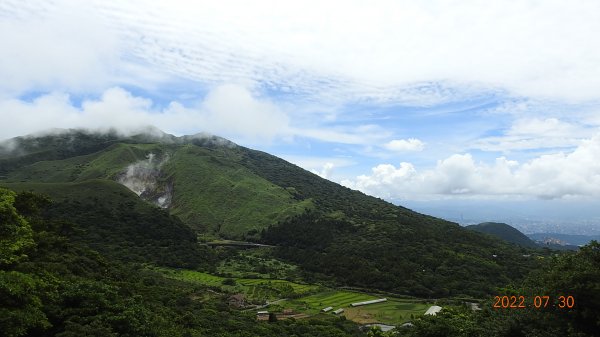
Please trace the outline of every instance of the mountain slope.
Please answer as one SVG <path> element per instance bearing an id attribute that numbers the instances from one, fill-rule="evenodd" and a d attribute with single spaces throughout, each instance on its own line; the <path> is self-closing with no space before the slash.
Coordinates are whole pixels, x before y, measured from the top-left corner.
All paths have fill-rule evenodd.
<path id="1" fill-rule="evenodd" d="M 247 235 L 256 235 L 262 228 L 312 207 L 311 199 L 299 200 L 288 191 L 260 177 L 236 162 L 234 144 L 223 139 L 210 136 L 163 137 L 155 139 L 140 136 L 104 141 L 107 136 L 97 141 L 106 147 L 97 152 L 87 153 L 90 147 L 78 146 L 79 137 L 85 145 L 89 140 L 89 134 L 72 130 L 69 136 L 57 136 L 59 140 L 50 141 L 45 137 L 39 141 L 28 137 L 20 143 L 29 144 L 18 151 L 26 152 L 22 155 L 0 159 L 0 166 L 5 168 L 3 181 L 8 182 L 29 182 L 52 183 L 79 182 L 95 179 L 103 179 L 120 182 L 145 199 L 169 208 L 172 213 L 179 216 L 186 224 L 198 231 L 214 233 L 230 238 L 242 238 Z M 46 146 L 39 150 L 29 143 L 40 144 L 45 142 L 73 148 L 77 155 L 62 159 L 65 152 Z M 42 158 L 60 158 L 55 160 L 42 160 L 27 164 L 39 153 Z M 137 143 L 137 138 L 145 142 L 153 141 L 153 143 Z"/>
<path id="2" fill-rule="evenodd" d="M 200 266 L 206 269 L 213 257 L 212 252 L 197 244 L 196 234 L 177 218 L 170 215 L 165 211 L 143 201 L 122 185 L 108 180 L 89 180 L 84 182 L 64 183 L 0 183 L 1 186 L 18 192 L 35 191 L 49 196 L 53 200 L 43 215 L 64 224 L 67 232 L 72 239 L 115 259 L 124 261 L 143 262 L 175 267 L 196 268 Z"/>
<path id="3" fill-rule="evenodd" d="M 530 239 L 527 236 L 508 224 L 502 223 L 488 222 L 467 226 L 464 228 L 482 233 L 489 234 L 511 243 L 526 247 L 534 248 L 538 246 Z"/>
<path id="4" fill-rule="evenodd" d="M 26 137 L 11 142 L 27 144 L 5 153 L 0 161 L 3 176 L 0 184 L 28 184 L 35 190 L 47 190 L 55 194 L 77 195 L 77 192 L 61 187 L 69 184 L 104 181 L 111 184 L 120 183 L 145 200 L 166 209 L 197 232 L 214 234 L 229 238 L 250 238 L 279 246 L 275 253 L 280 258 L 299 264 L 306 273 L 306 277 L 343 285 L 365 287 L 423 296 L 480 295 L 491 292 L 494 287 L 523 276 L 534 262 L 521 258 L 522 252 L 509 245 L 443 220 L 420 214 L 326 180 L 272 155 L 239 146 L 221 138 L 204 135 L 177 137 L 159 133 L 126 137 L 115 135 L 95 135 L 79 131 L 70 131 L 66 134 L 56 135 L 57 139 Z M 88 189 L 89 197 L 94 198 L 94 189 Z"/>

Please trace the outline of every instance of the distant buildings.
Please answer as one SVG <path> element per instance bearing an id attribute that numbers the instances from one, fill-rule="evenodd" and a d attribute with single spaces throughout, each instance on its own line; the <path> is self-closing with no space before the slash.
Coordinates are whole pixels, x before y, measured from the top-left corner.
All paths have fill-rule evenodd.
<path id="1" fill-rule="evenodd" d="M 338 309 L 334 311 L 333 310 L 333 314 L 337 315 L 342 313 L 345 311 L 343 310 L 345 309 L 342 308 Z"/>
<path id="2" fill-rule="evenodd" d="M 321 312 L 324 312 L 325 313 L 330 311 L 333 310 L 333 307 L 329 306 L 330 307 L 327 307 L 321 310 Z"/>

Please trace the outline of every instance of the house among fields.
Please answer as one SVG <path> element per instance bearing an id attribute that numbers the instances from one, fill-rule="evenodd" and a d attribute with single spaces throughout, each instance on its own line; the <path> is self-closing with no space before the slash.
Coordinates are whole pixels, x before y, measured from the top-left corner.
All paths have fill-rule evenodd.
<path id="1" fill-rule="evenodd" d="M 246 305 L 245 296 L 242 294 L 236 294 L 229 297 L 228 300 L 229 305 L 236 308 L 242 308 Z"/>
<path id="2" fill-rule="evenodd" d="M 354 303 L 351 304 L 352 307 L 354 307 L 366 305 L 372 304 L 379 303 L 387 301 L 387 299 L 386 298 L 382 298 L 380 299 L 372 300 L 360 302 Z"/>
<path id="3" fill-rule="evenodd" d="M 426 311 L 424 315 L 431 315 L 435 316 L 440 310 L 441 312 L 442 307 L 434 305 L 435 306 L 432 306 Z"/>
<path id="4" fill-rule="evenodd" d="M 330 311 L 333 310 L 333 307 L 329 306 L 330 307 L 327 307 L 321 310 L 321 312 L 324 312 L 325 313 Z"/>
<path id="5" fill-rule="evenodd" d="M 269 319 L 269 312 L 267 311 L 258 311 L 257 314 L 257 320 L 262 321 L 268 321 Z"/>
<path id="6" fill-rule="evenodd" d="M 333 314 L 337 315 L 343 313 L 344 311 L 345 310 L 341 308 L 339 309 L 338 309 L 334 311 L 333 310 Z"/>
<path id="7" fill-rule="evenodd" d="M 483 310 L 480 307 L 479 303 L 471 302 L 465 302 L 466 305 L 473 311 L 478 311 Z"/>

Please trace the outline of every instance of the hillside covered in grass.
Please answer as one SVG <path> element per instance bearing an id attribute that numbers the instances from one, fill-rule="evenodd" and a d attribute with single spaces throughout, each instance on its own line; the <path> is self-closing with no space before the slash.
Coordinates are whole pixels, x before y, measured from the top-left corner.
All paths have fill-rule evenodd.
<path id="1" fill-rule="evenodd" d="M 304 279 L 345 286 L 374 288 L 397 293 L 431 297 L 468 295 L 481 296 L 491 293 L 494 288 L 523 277 L 535 264 L 535 259 L 523 259 L 523 250 L 443 220 L 417 213 L 331 182 L 272 155 L 239 146 L 219 137 L 204 135 L 177 137 L 165 134 L 157 130 L 133 136 L 122 136 L 115 132 L 95 133 L 78 130 L 64 130 L 54 134 L 20 137 L 0 145 L 0 185 L 21 191 L 30 190 L 47 193 L 60 202 L 61 211 L 74 216 L 88 226 L 81 239 L 92 244 L 96 241 L 121 242 L 138 256 L 145 256 L 143 238 L 138 244 L 133 234 L 114 225 L 119 218 L 152 232 L 164 232 L 162 221 L 173 223 L 173 231 L 188 231 L 186 237 L 197 235 L 258 241 L 276 246 L 273 256 L 299 266 Z M 86 211 L 96 205 L 102 215 L 91 215 Z M 178 256 L 179 265 L 198 263 Z M 162 243 L 166 251 L 176 242 Z"/>

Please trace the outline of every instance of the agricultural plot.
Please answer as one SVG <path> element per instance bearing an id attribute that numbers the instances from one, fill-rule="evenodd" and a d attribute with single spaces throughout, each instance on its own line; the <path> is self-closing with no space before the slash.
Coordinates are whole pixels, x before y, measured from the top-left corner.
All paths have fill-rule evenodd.
<path id="1" fill-rule="evenodd" d="M 319 286 L 302 284 L 283 280 L 266 279 L 225 278 L 201 272 L 186 270 L 177 270 L 161 268 L 159 269 L 169 277 L 213 287 L 217 287 L 223 291 L 230 293 L 244 293 L 248 299 L 257 302 L 263 302 L 267 300 L 271 300 L 304 295 L 317 291 Z"/>
<path id="2" fill-rule="evenodd" d="M 382 297 L 359 292 L 326 290 L 316 285 L 301 284 L 283 280 L 267 279 L 225 278 L 205 273 L 187 270 L 178 270 L 158 268 L 169 277 L 213 287 L 217 287 L 223 291 L 230 293 L 243 293 L 248 299 L 257 303 L 279 299 L 288 298 L 286 301 L 279 303 L 276 307 L 280 309 L 288 308 L 300 313 L 311 315 L 318 315 L 323 308 L 330 307 L 336 309 L 343 308 L 345 317 L 360 324 L 375 323 L 381 323 L 395 325 L 411 320 L 411 315 L 421 316 L 431 304 L 417 302 L 410 300 L 391 298 L 384 302 L 355 307 L 351 307 L 352 303 L 374 300 Z M 297 296 L 303 296 L 298 298 L 290 299 Z"/>
<path id="3" fill-rule="evenodd" d="M 351 303 L 359 302 L 363 301 L 376 299 L 377 297 L 371 295 L 354 292 L 344 291 L 328 291 L 303 297 L 286 302 L 286 305 L 289 305 L 300 311 L 311 314 L 315 314 L 319 313 L 321 309 L 331 306 L 335 309 L 343 307 L 349 307 Z"/>
<path id="4" fill-rule="evenodd" d="M 411 315 L 418 316 L 422 315 L 431 304 L 419 303 L 409 300 L 390 298 L 385 302 L 355 307 L 349 305 L 353 303 L 372 300 L 380 298 L 372 295 L 361 293 L 345 291 L 328 291 L 315 294 L 284 302 L 282 306 L 292 308 L 297 311 L 313 315 L 320 313 L 321 309 L 332 306 L 335 309 L 341 308 L 345 309 L 343 314 L 346 318 L 362 324 L 373 323 L 381 323 L 395 325 L 411 320 Z"/>
<path id="5" fill-rule="evenodd" d="M 411 320 L 411 315 L 415 316 L 415 317 L 423 315 L 424 313 L 431 304 L 409 302 L 404 300 L 391 299 L 385 302 L 357 307 L 345 308 L 345 314 L 346 318 L 362 324 L 373 323 L 381 323 L 395 325 L 403 323 Z"/>

